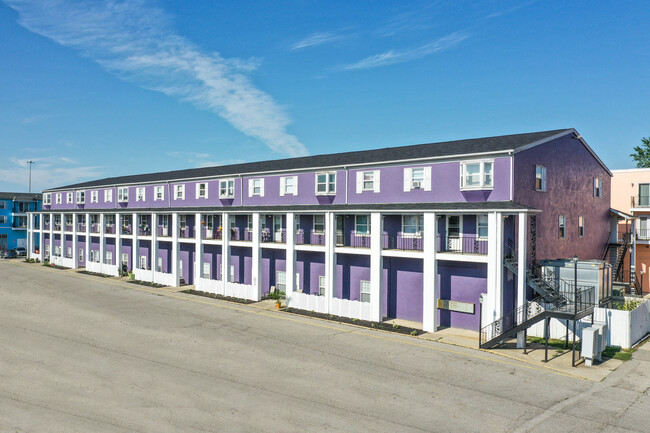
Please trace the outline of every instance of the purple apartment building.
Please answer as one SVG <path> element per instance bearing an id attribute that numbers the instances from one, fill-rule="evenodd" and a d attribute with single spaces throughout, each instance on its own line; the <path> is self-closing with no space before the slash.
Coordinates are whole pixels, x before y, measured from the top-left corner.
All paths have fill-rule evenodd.
<path id="1" fill-rule="evenodd" d="M 582 260 L 600 258 L 609 238 L 610 172 L 574 129 L 558 130 L 222 166 L 107 178 L 44 191 L 43 211 L 30 214 L 28 243 L 30 256 L 69 267 L 117 275 L 122 266 L 135 273 L 137 279 L 171 285 L 194 284 L 197 290 L 257 300 L 274 287 L 286 292 L 288 306 L 373 321 L 395 318 L 418 322 L 427 332 L 445 326 L 478 330 L 524 304 L 540 288 L 529 281 L 530 267 L 541 260 L 577 256 Z"/>

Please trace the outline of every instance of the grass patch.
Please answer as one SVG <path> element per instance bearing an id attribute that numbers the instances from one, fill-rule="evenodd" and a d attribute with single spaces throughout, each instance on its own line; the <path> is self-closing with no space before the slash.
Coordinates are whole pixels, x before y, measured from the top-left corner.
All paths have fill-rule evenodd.
<path id="1" fill-rule="evenodd" d="M 548 343 L 549 347 L 555 347 L 558 351 L 570 350 L 572 346 L 572 341 L 569 341 L 568 349 L 565 345 L 565 340 L 555 339 L 549 339 Z M 546 344 L 545 343 L 545 339 L 541 337 L 527 337 L 527 341 L 530 343 L 534 343 L 542 345 Z M 576 342 L 576 350 L 580 350 L 580 342 Z"/>
<path id="2" fill-rule="evenodd" d="M 623 349 L 617 346 L 607 346 L 605 350 L 602 354 L 605 357 L 612 358 L 620 360 L 625 361 L 632 359 L 632 351 L 628 349 Z"/>

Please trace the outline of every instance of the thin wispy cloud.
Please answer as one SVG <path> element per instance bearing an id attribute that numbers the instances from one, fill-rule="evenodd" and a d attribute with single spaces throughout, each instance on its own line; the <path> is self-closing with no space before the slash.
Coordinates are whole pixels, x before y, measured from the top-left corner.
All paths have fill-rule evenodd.
<path id="1" fill-rule="evenodd" d="M 29 171 L 28 161 L 34 161 L 35 163 L 32 167 L 32 191 L 37 192 L 46 187 L 59 186 L 72 184 L 102 175 L 102 167 L 98 166 L 78 166 L 76 162 L 70 158 L 62 156 L 53 156 L 51 157 L 41 157 L 28 159 L 8 158 L 0 169 L 0 180 L 15 186 L 16 191 L 28 191 Z"/>
<path id="2" fill-rule="evenodd" d="M 342 40 L 346 38 L 346 36 L 342 34 L 333 32 L 321 32 L 319 33 L 314 33 L 306 37 L 300 41 L 293 44 L 290 48 L 293 51 L 311 47 L 323 45 L 331 43 Z"/>
<path id="3" fill-rule="evenodd" d="M 336 67 L 335 70 L 356 70 L 373 68 L 416 60 L 427 56 L 448 50 L 459 44 L 470 36 L 467 32 L 455 32 L 423 45 L 415 48 L 403 50 L 391 50 L 378 54 L 367 57 L 357 62 Z"/>
<path id="4" fill-rule="evenodd" d="M 512 7 L 500 10 L 489 14 L 483 18 L 485 20 L 494 18 L 511 13 L 520 9 L 530 6 L 538 0 L 530 0 L 530 1 L 519 3 Z"/>
<path id="5" fill-rule="evenodd" d="M 225 59 L 218 53 L 206 53 L 190 41 L 174 32 L 169 19 L 161 10 L 150 6 L 143 0 L 121 1 L 37 0 L 4 0 L 19 13 L 19 23 L 30 31 L 51 39 L 57 43 L 77 50 L 111 72 L 142 87 L 158 91 L 217 114 L 243 133 L 260 140 L 274 151 L 292 156 L 306 155 L 308 151 L 297 138 L 287 132 L 290 120 L 284 109 L 275 102 L 270 95 L 255 87 L 244 73 L 258 67 L 259 60 Z"/>
<path id="6" fill-rule="evenodd" d="M 176 159 L 184 159 L 192 166 L 199 168 L 243 163 L 247 161 L 239 159 L 215 160 L 213 155 L 208 153 L 194 152 L 167 152 L 166 155 Z"/>

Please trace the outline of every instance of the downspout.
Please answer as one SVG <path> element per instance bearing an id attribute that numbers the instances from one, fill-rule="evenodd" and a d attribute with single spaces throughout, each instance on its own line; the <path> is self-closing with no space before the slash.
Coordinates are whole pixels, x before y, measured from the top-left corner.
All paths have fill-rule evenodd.
<path id="1" fill-rule="evenodd" d="M 346 173 L 345 190 L 345 203 L 347 206 L 348 202 L 348 191 L 349 175 L 349 171 L 347 167 L 345 166 L 343 167 Z"/>
<path id="2" fill-rule="evenodd" d="M 510 158 L 510 201 L 514 201 L 514 156 L 513 152 L 509 152 Z"/>

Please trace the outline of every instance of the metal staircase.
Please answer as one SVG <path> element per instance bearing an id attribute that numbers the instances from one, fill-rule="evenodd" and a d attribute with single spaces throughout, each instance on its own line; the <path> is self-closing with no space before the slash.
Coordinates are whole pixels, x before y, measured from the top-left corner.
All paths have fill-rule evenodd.
<path id="1" fill-rule="evenodd" d="M 527 301 L 521 306 L 499 318 L 481 329 L 479 335 L 479 347 L 484 348 L 489 348 L 515 336 L 518 332 L 523 331 L 541 320 L 551 317 L 573 320 L 577 320 L 593 311 L 594 286 L 577 286 L 573 283 L 560 279 L 552 268 L 543 268 L 536 264 L 532 264 L 526 267 L 526 284 L 532 288 L 539 296 L 533 300 Z M 506 244 L 506 253 L 504 257 L 504 266 L 516 276 L 519 271 L 516 251 L 513 245 Z"/>

